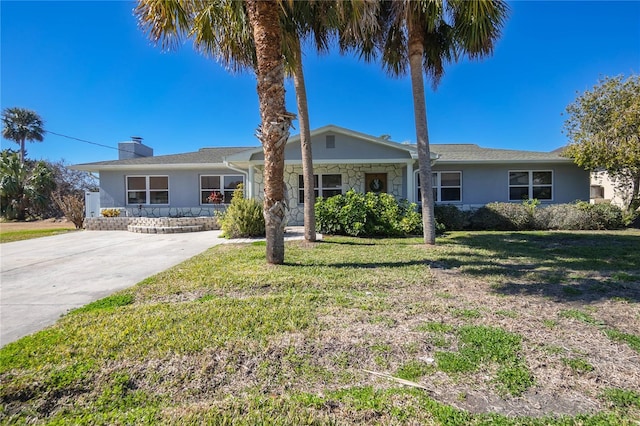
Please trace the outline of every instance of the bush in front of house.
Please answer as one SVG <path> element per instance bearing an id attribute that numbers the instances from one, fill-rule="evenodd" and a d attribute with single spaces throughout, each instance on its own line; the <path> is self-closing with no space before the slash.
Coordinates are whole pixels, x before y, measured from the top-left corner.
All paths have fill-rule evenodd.
<path id="1" fill-rule="evenodd" d="M 619 207 L 609 204 L 592 204 L 582 201 L 576 201 L 575 203 L 551 205 L 542 208 L 536 209 L 534 218 L 535 222 L 535 229 L 570 230 L 600 230 L 619 229 L 624 227 L 623 211 Z"/>
<path id="2" fill-rule="evenodd" d="M 434 211 L 436 222 L 443 228 L 449 231 L 468 229 L 469 225 L 469 219 L 471 215 L 471 211 L 462 211 L 454 205 L 434 205 Z"/>
<path id="3" fill-rule="evenodd" d="M 422 230 L 422 219 L 416 209 L 416 205 L 405 200 L 398 201 L 391 194 L 383 193 L 378 194 L 370 192 L 365 194 L 359 193 L 352 189 L 343 195 L 338 195 L 328 198 L 319 198 L 315 204 L 316 226 L 318 232 L 335 235 L 362 236 L 403 236 L 420 234 Z"/>
<path id="4" fill-rule="evenodd" d="M 103 217 L 119 217 L 121 213 L 121 210 L 116 208 L 108 208 L 106 209 L 102 209 L 101 212 L 100 212 Z"/>
<path id="5" fill-rule="evenodd" d="M 243 184 L 239 184 L 235 191 L 234 191 L 230 205 L 225 212 L 220 214 L 219 218 L 223 235 L 228 238 L 236 238 L 259 237 L 265 236 L 265 223 L 262 204 L 260 201 L 252 198 L 248 199 L 244 198 Z"/>
<path id="6" fill-rule="evenodd" d="M 58 207 L 63 213 L 66 218 L 73 223 L 76 229 L 80 229 L 83 227 L 84 217 L 84 211 L 85 203 L 83 198 L 74 194 L 63 194 L 57 191 L 52 194 L 52 198 Z"/>
<path id="7" fill-rule="evenodd" d="M 534 213 L 535 206 L 530 204 L 520 203 L 496 203 L 490 203 L 476 210 L 470 215 L 469 222 L 469 228 L 475 230 L 504 230 L 508 231 L 515 230 L 530 230 L 535 228 Z"/>
<path id="8" fill-rule="evenodd" d="M 522 203 L 491 203 L 474 211 L 462 212 L 454 206 L 436 206 L 436 218 L 447 225 L 447 230 L 460 230 L 464 229 L 481 230 L 517 231 L 530 230 L 595 230 L 618 229 L 625 226 L 623 211 L 617 206 L 609 204 L 592 204 L 582 201 L 566 204 L 557 204 L 540 207 L 538 200 L 526 200 Z"/>

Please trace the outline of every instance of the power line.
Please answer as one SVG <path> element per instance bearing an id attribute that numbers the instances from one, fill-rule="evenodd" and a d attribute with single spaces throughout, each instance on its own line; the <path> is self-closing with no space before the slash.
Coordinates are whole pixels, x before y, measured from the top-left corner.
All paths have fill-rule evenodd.
<path id="1" fill-rule="evenodd" d="M 51 134 L 70 139 L 98 146 L 123 152 L 132 153 L 136 154 L 134 153 L 136 152 L 128 150 L 126 149 L 122 149 L 118 147 L 115 147 L 102 144 L 86 140 L 58 133 L 48 130 L 46 130 L 46 132 Z"/>

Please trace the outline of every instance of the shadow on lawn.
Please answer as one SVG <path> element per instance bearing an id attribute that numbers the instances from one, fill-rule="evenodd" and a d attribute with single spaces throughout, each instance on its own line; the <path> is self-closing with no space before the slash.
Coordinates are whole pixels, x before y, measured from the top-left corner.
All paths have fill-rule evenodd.
<path id="1" fill-rule="evenodd" d="M 532 233 L 474 233 L 450 237 L 442 242 L 444 248 L 436 257 L 434 266 L 447 268 L 458 267 L 466 274 L 481 277 L 503 275 L 507 282 L 495 286 L 496 293 L 512 295 L 540 295 L 562 300 L 575 300 L 592 301 L 600 299 L 621 298 L 631 301 L 640 302 L 640 236 L 596 233 L 554 232 Z M 475 249 L 467 255 L 457 252 L 456 247 Z"/>

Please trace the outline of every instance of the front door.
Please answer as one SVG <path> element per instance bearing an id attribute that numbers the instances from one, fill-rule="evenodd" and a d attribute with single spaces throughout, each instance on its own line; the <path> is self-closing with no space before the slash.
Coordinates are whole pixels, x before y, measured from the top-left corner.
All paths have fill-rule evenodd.
<path id="1" fill-rule="evenodd" d="M 371 192 L 380 193 L 388 191 L 387 184 L 387 173 L 366 173 L 365 176 L 365 192 Z"/>

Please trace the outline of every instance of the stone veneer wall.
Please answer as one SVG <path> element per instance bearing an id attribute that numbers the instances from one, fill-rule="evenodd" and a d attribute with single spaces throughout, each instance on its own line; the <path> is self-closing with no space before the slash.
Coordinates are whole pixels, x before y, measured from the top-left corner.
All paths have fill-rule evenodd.
<path id="1" fill-rule="evenodd" d="M 341 174 L 343 194 L 352 188 L 359 192 L 365 192 L 365 173 L 387 173 L 387 182 L 390 189 L 388 192 L 398 198 L 402 197 L 404 184 L 403 174 L 404 166 L 396 164 L 337 164 L 333 165 L 314 165 L 314 174 Z M 298 177 L 302 172 L 302 165 L 286 165 L 284 173 L 290 203 L 287 218 L 287 225 L 304 225 L 304 220 L 303 204 L 299 204 L 298 196 L 299 192 Z M 256 166 L 254 179 L 256 183 L 255 194 L 264 194 L 263 171 L 262 166 Z"/>
<path id="2" fill-rule="evenodd" d="M 119 209 L 121 217 L 148 217 L 163 218 L 167 217 L 172 218 L 195 217 L 212 217 L 221 212 L 225 212 L 228 206 L 227 204 L 211 204 L 213 205 L 194 207 L 168 207 L 142 206 L 119 207 L 105 208 L 100 210 L 109 209 Z"/>
<path id="3" fill-rule="evenodd" d="M 129 225 L 149 227 L 161 227 L 165 228 L 170 227 L 201 226 L 203 231 L 214 230 L 220 229 L 218 221 L 216 217 L 187 217 L 177 218 L 163 217 L 159 218 L 145 217 L 97 217 L 93 218 L 85 218 L 83 227 L 87 230 L 105 231 L 122 230 L 126 231 Z"/>

